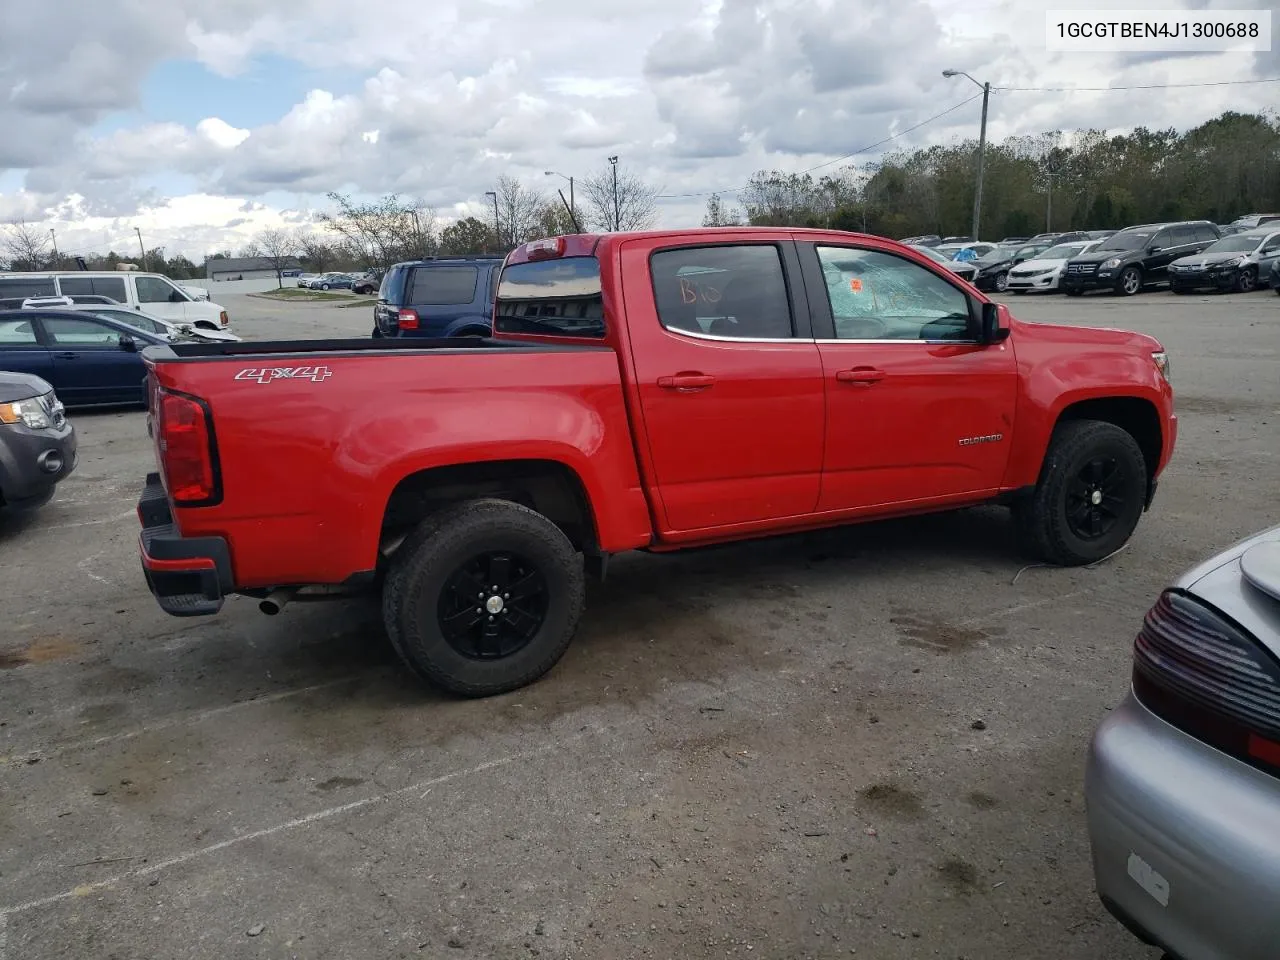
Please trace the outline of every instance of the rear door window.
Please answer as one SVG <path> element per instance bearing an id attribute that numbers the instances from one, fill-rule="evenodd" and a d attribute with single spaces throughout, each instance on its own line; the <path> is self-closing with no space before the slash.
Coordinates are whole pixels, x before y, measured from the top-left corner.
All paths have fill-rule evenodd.
<path id="1" fill-rule="evenodd" d="M 1205 225 L 1198 225 L 1194 227 L 1195 238 L 1197 242 L 1212 242 L 1220 237 L 1211 225 Z"/>
<path id="2" fill-rule="evenodd" d="M 0 277 L 0 297 L 25 298 L 56 296 L 57 292 L 53 278 L 9 277 Z"/>
<path id="3" fill-rule="evenodd" d="M 495 314 L 495 330 L 502 333 L 603 338 L 606 330 L 598 259 L 594 257 L 568 257 L 512 265 L 503 270 L 498 286 Z"/>
<path id="4" fill-rule="evenodd" d="M 407 302 L 412 305 L 468 305 L 475 299 L 479 273 L 477 266 L 465 265 L 461 266 L 443 266 L 421 267 L 414 269 Z"/>
<path id="5" fill-rule="evenodd" d="M 121 333 L 114 328 L 92 319 L 76 319 L 48 316 L 41 318 L 53 346 L 86 347 L 119 347 Z"/>
<path id="6" fill-rule="evenodd" d="M 788 339 L 794 336 L 786 283 L 780 253 L 775 245 L 725 245 L 665 250 L 652 254 L 651 270 L 659 319 L 666 330 L 737 339 Z"/>

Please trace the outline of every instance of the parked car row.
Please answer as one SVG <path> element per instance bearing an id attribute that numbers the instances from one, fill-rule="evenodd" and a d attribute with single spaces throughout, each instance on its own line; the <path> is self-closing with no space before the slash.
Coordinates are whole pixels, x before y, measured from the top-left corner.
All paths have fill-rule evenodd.
<path id="1" fill-rule="evenodd" d="M 48 272 L 0 273 L 0 300 L 56 297 L 98 297 L 174 323 L 190 323 L 194 326 L 226 330 L 230 323 L 227 311 L 222 306 L 194 295 L 162 274 L 116 271 L 73 271 L 69 272 Z"/>
<path id="2" fill-rule="evenodd" d="M 1129 297 L 1153 286 L 1167 284 L 1173 292 L 1182 294 L 1205 288 L 1243 293 L 1268 284 L 1280 292 L 1274 269 L 1280 256 L 1280 216 L 1254 215 L 1237 222 L 1229 232 L 1206 220 L 1137 225 L 1120 230 L 1037 235 L 1024 241 L 1009 237 L 997 244 L 918 242 L 938 240 L 934 237 L 906 239 L 909 246 L 928 255 L 967 261 L 974 270 L 956 271 L 984 291 L 1023 293 L 1061 291 L 1073 297 L 1097 289 Z"/>
<path id="3" fill-rule="evenodd" d="M 321 274 L 298 274 L 296 285 L 300 288 L 315 289 L 326 291 L 333 289 L 347 289 L 359 294 L 370 294 L 377 291 L 379 284 L 377 277 L 372 272 L 354 273 L 330 272 Z"/>

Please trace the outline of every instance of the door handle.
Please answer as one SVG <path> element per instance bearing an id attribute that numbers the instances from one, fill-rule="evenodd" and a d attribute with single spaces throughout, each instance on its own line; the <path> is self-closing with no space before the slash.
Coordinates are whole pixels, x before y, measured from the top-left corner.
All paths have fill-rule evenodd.
<path id="1" fill-rule="evenodd" d="M 879 382 L 885 375 L 882 370 L 870 367 L 859 367 L 836 372 L 836 380 L 840 382 L 868 386 Z"/>
<path id="2" fill-rule="evenodd" d="M 713 376 L 698 374 L 683 374 L 679 375 L 659 377 L 657 383 L 660 388 L 678 390 L 699 390 L 711 387 L 716 382 Z"/>
<path id="3" fill-rule="evenodd" d="M 74 352 L 61 352 L 55 354 L 56 359 L 71 360 L 78 358 L 78 354 Z"/>

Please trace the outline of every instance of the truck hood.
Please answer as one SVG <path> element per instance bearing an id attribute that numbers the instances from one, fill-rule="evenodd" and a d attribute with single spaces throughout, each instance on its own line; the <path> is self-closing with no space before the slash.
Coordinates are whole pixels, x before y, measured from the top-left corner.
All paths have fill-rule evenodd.
<path id="1" fill-rule="evenodd" d="M 1131 349 L 1135 352 L 1158 352 L 1164 349 L 1160 341 L 1149 335 L 1130 330 L 1107 328 L 1090 328 L 1015 320 L 1018 325 L 1020 338 L 1049 343 L 1061 344 L 1065 347 L 1107 347 Z"/>
<path id="2" fill-rule="evenodd" d="M 41 378 L 33 375 L 15 372 L 0 372 L 0 403 L 10 403 L 28 399 L 46 394 L 52 391 L 53 387 L 47 382 Z"/>

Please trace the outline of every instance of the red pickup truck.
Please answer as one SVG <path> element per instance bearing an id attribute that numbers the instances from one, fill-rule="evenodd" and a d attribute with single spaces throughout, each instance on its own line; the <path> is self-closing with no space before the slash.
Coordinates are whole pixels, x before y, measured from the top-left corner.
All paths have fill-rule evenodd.
<path id="1" fill-rule="evenodd" d="M 229 593 L 250 595 L 270 614 L 289 600 L 380 588 L 387 631 L 404 661 L 421 676 L 465 696 L 497 694 L 534 681 L 562 657 L 579 619 L 587 574 L 602 575 L 608 556 L 630 550 L 663 551 L 996 501 L 1011 505 L 1025 545 L 1042 560 L 1065 565 L 1095 562 L 1122 547 L 1149 505 L 1177 436 L 1168 359 L 1158 340 L 1137 333 L 1025 323 L 928 259 L 882 238 L 832 231 L 739 228 L 560 237 L 526 244 L 507 257 L 497 288 L 492 339 L 413 339 L 191 344 L 147 348 L 150 425 L 159 464 L 140 499 L 142 565 L 159 605 L 176 616 L 215 613 Z"/>

